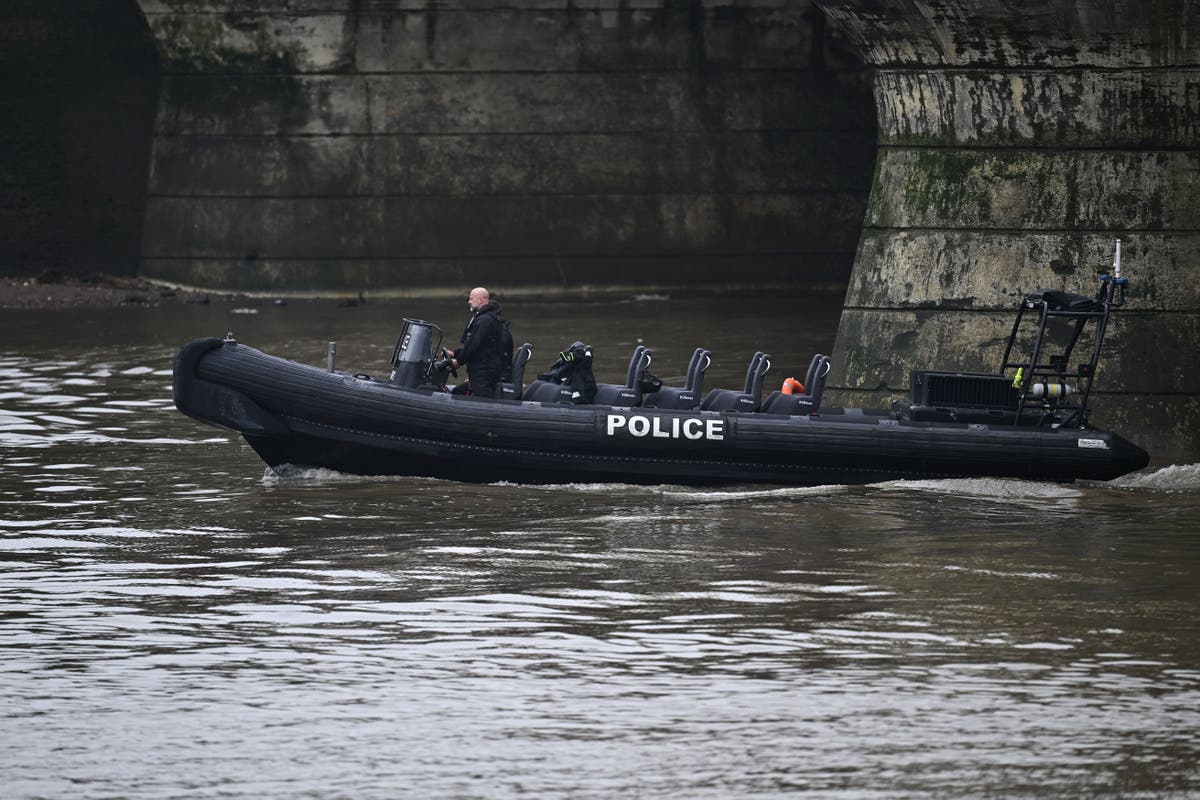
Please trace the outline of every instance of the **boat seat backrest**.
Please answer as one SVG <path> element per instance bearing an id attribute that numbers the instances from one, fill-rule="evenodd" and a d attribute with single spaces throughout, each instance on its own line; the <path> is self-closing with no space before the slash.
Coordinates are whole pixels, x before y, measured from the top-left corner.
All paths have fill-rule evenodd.
<path id="1" fill-rule="evenodd" d="M 643 356 L 647 348 L 643 345 L 639 345 L 635 349 L 631 357 L 627 370 L 626 386 L 631 388 L 636 385 L 635 380 L 636 375 Z"/>
<path id="2" fill-rule="evenodd" d="M 765 353 L 755 353 L 758 358 L 757 362 L 753 359 L 748 369 L 745 388 L 745 393 L 754 397 L 756 408 L 761 400 L 761 393 L 765 375 L 770 367 L 770 356 Z"/>
<path id="3" fill-rule="evenodd" d="M 758 410 L 761 402 L 761 393 L 764 376 L 771 366 L 770 355 L 762 352 L 757 352 L 751 360 L 747 370 L 746 383 L 742 390 L 714 389 L 707 394 L 700 406 L 701 410 L 751 412 Z"/>
<path id="4" fill-rule="evenodd" d="M 818 371 L 821 369 L 822 363 L 828 361 L 827 357 L 819 353 L 814 355 L 806 372 L 804 383 L 804 393 L 811 393 L 818 375 Z"/>
<path id="5" fill-rule="evenodd" d="M 758 366 L 764 355 L 761 351 L 755 353 L 750 362 L 747 369 L 744 387 L 744 393 L 750 394 L 754 380 L 758 370 Z"/>
<path id="6" fill-rule="evenodd" d="M 829 356 L 818 354 L 814 358 L 809 370 L 805 393 L 799 394 L 787 395 L 777 391 L 773 392 L 763 404 L 761 410 L 765 413 L 797 415 L 813 414 L 818 412 L 823 395 L 823 390 L 826 378 L 831 368 L 831 361 Z"/>
<path id="7" fill-rule="evenodd" d="M 511 381 L 501 382 L 499 386 L 501 399 L 518 400 L 523 399 L 523 376 L 526 365 L 532 354 L 532 345 L 526 342 L 519 347 L 514 354 L 512 365 Z"/>
<path id="8" fill-rule="evenodd" d="M 694 354 L 686 376 L 685 388 L 699 396 L 702 391 L 704 379 L 706 371 L 711 364 L 711 351 L 703 348 L 697 348 Z"/>
<path id="9" fill-rule="evenodd" d="M 627 406 L 636 406 L 642 401 L 642 394 L 639 385 L 652 359 L 652 350 L 640 344 L 634 351 L 627 370 L 626 385 L 608 384 L 597 384 L 597 388 L 594 403 L 598 405 Z"/>
<path id="10" fill-rule="evenodd" d="M 657 391 L 644 397 L 642 405 L 646 407 L 680 410 L 691 410 L 697 408 L 701 401 L 701 390 L 705 371 L 711 362 L 711 352 L 703 348 L 696 348 L 689 364 L 683 387 L 662 387 Z"/>

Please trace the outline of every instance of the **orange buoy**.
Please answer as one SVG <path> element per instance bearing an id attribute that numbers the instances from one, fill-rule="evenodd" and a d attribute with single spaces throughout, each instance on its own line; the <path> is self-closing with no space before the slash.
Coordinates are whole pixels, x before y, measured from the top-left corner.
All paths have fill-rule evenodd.
<path id="1" fill-rule="evenodd" d="M 797 379 L 790 377 L 784 380 L 781 387 L 781 393 L 785 395 L 800 394 L 804 393 L 805 389 L 804 385 Z"/>

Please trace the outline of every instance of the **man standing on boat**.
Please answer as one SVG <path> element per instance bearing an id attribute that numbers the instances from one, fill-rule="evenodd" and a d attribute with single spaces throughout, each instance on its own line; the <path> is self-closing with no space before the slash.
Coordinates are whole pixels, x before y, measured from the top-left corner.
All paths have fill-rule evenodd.
<path id="1" fill-rule="evenodd" d="M 490 300 L 488 289 L 479 286 L 470 292 L 468 305 L 472 315 L 465 328 L 461 338 L 462 346 L 456 350 L 447 350 L 446 355 L 451 358 L 453 367 L 465 366 L 468 373 L 468 384 L 455 387 L 454 393 L 470 392 L 474 396 L 494 398 L 504 369 L 502 350 L 502 337 L 503 327 L 500 304 Z"/>

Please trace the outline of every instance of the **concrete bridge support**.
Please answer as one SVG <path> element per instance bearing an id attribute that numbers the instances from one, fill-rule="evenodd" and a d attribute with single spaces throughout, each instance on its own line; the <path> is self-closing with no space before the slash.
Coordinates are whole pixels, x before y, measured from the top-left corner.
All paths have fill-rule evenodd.
<path id="1" fill-rule="evenodd" d="M 1042 285 L 1093 295 L 1096 276 L 1111 266 L 1115 238 L 1123 241 L 1123 265 L 1132 282 L 1131 301 L 1115 322 L 1108 359 L 1101 364 L 1096 420 L 1122 429 L 1160 455 L 1200 452 L 1200 53 L 1200 6 L 1183 2 L 984 2 L 965 0 L 819 0 L 818 4 L 876 69 L 874 86 L 880 145 L 868 209 L 840 324 L 830 380 L 835 401 L 876 406 L 905 395 L 912 366 L 995 370 L 1019 295 Z"/>

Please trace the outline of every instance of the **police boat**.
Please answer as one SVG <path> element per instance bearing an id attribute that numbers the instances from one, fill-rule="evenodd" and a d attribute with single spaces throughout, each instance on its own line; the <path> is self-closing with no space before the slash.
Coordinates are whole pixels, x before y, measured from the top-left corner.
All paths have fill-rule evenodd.
<path id="1" fill-rule="evenodd" d="M 1110 313 L 1124 303 L 1126 280 L 1119 275 L 1119 251 L 1113 274 L 1103 275 L 1095 298 L 1044 289 L 1022 297 L 1005 353 L 995 374 L 924 370 L 912 373 L 909 398 L 888 409 L 824 408 L 821 401 L 830 357 L 815 354 L 803 381 L 792 380 L 763 399 L 763 382 L 772 357 L 760 351 L 749 363 L 743 388 L 702 390 L 712 353 L 696 348 L 683 386 L 663 386 L 648 373 L 652 351 L 641 346 L 632 354 L 624 385 L 595 384 L 590 347 L 578 342 L 563 351 L 548 371 L 526 384 L 523 376 L 533 348 L 526 342 L 514 353 L 513 372 L 493 399 L 448 393 L 440 330 L 430 322 L 406 318 L 385 378 L 336 371 L 332 353 L 324 369 L 269 355 L 230 338 L 201 338 L 183 345 L 173 361 L 173 390 L 176 407 L 188 416 L 241 434 L 267 465 L 320 467 L 352 474 L 424 476 L 474 482 L 564 483 L 601 482 L 705 485 L 763 483 L 807 485 L 868 483 L 896 479 L 999 477 L 1063 482 L 1112 479 L 1148 465 L 1148 453 L 1115 433 L 1098 429 L 1089 424 L 1088 405 Z"/>

